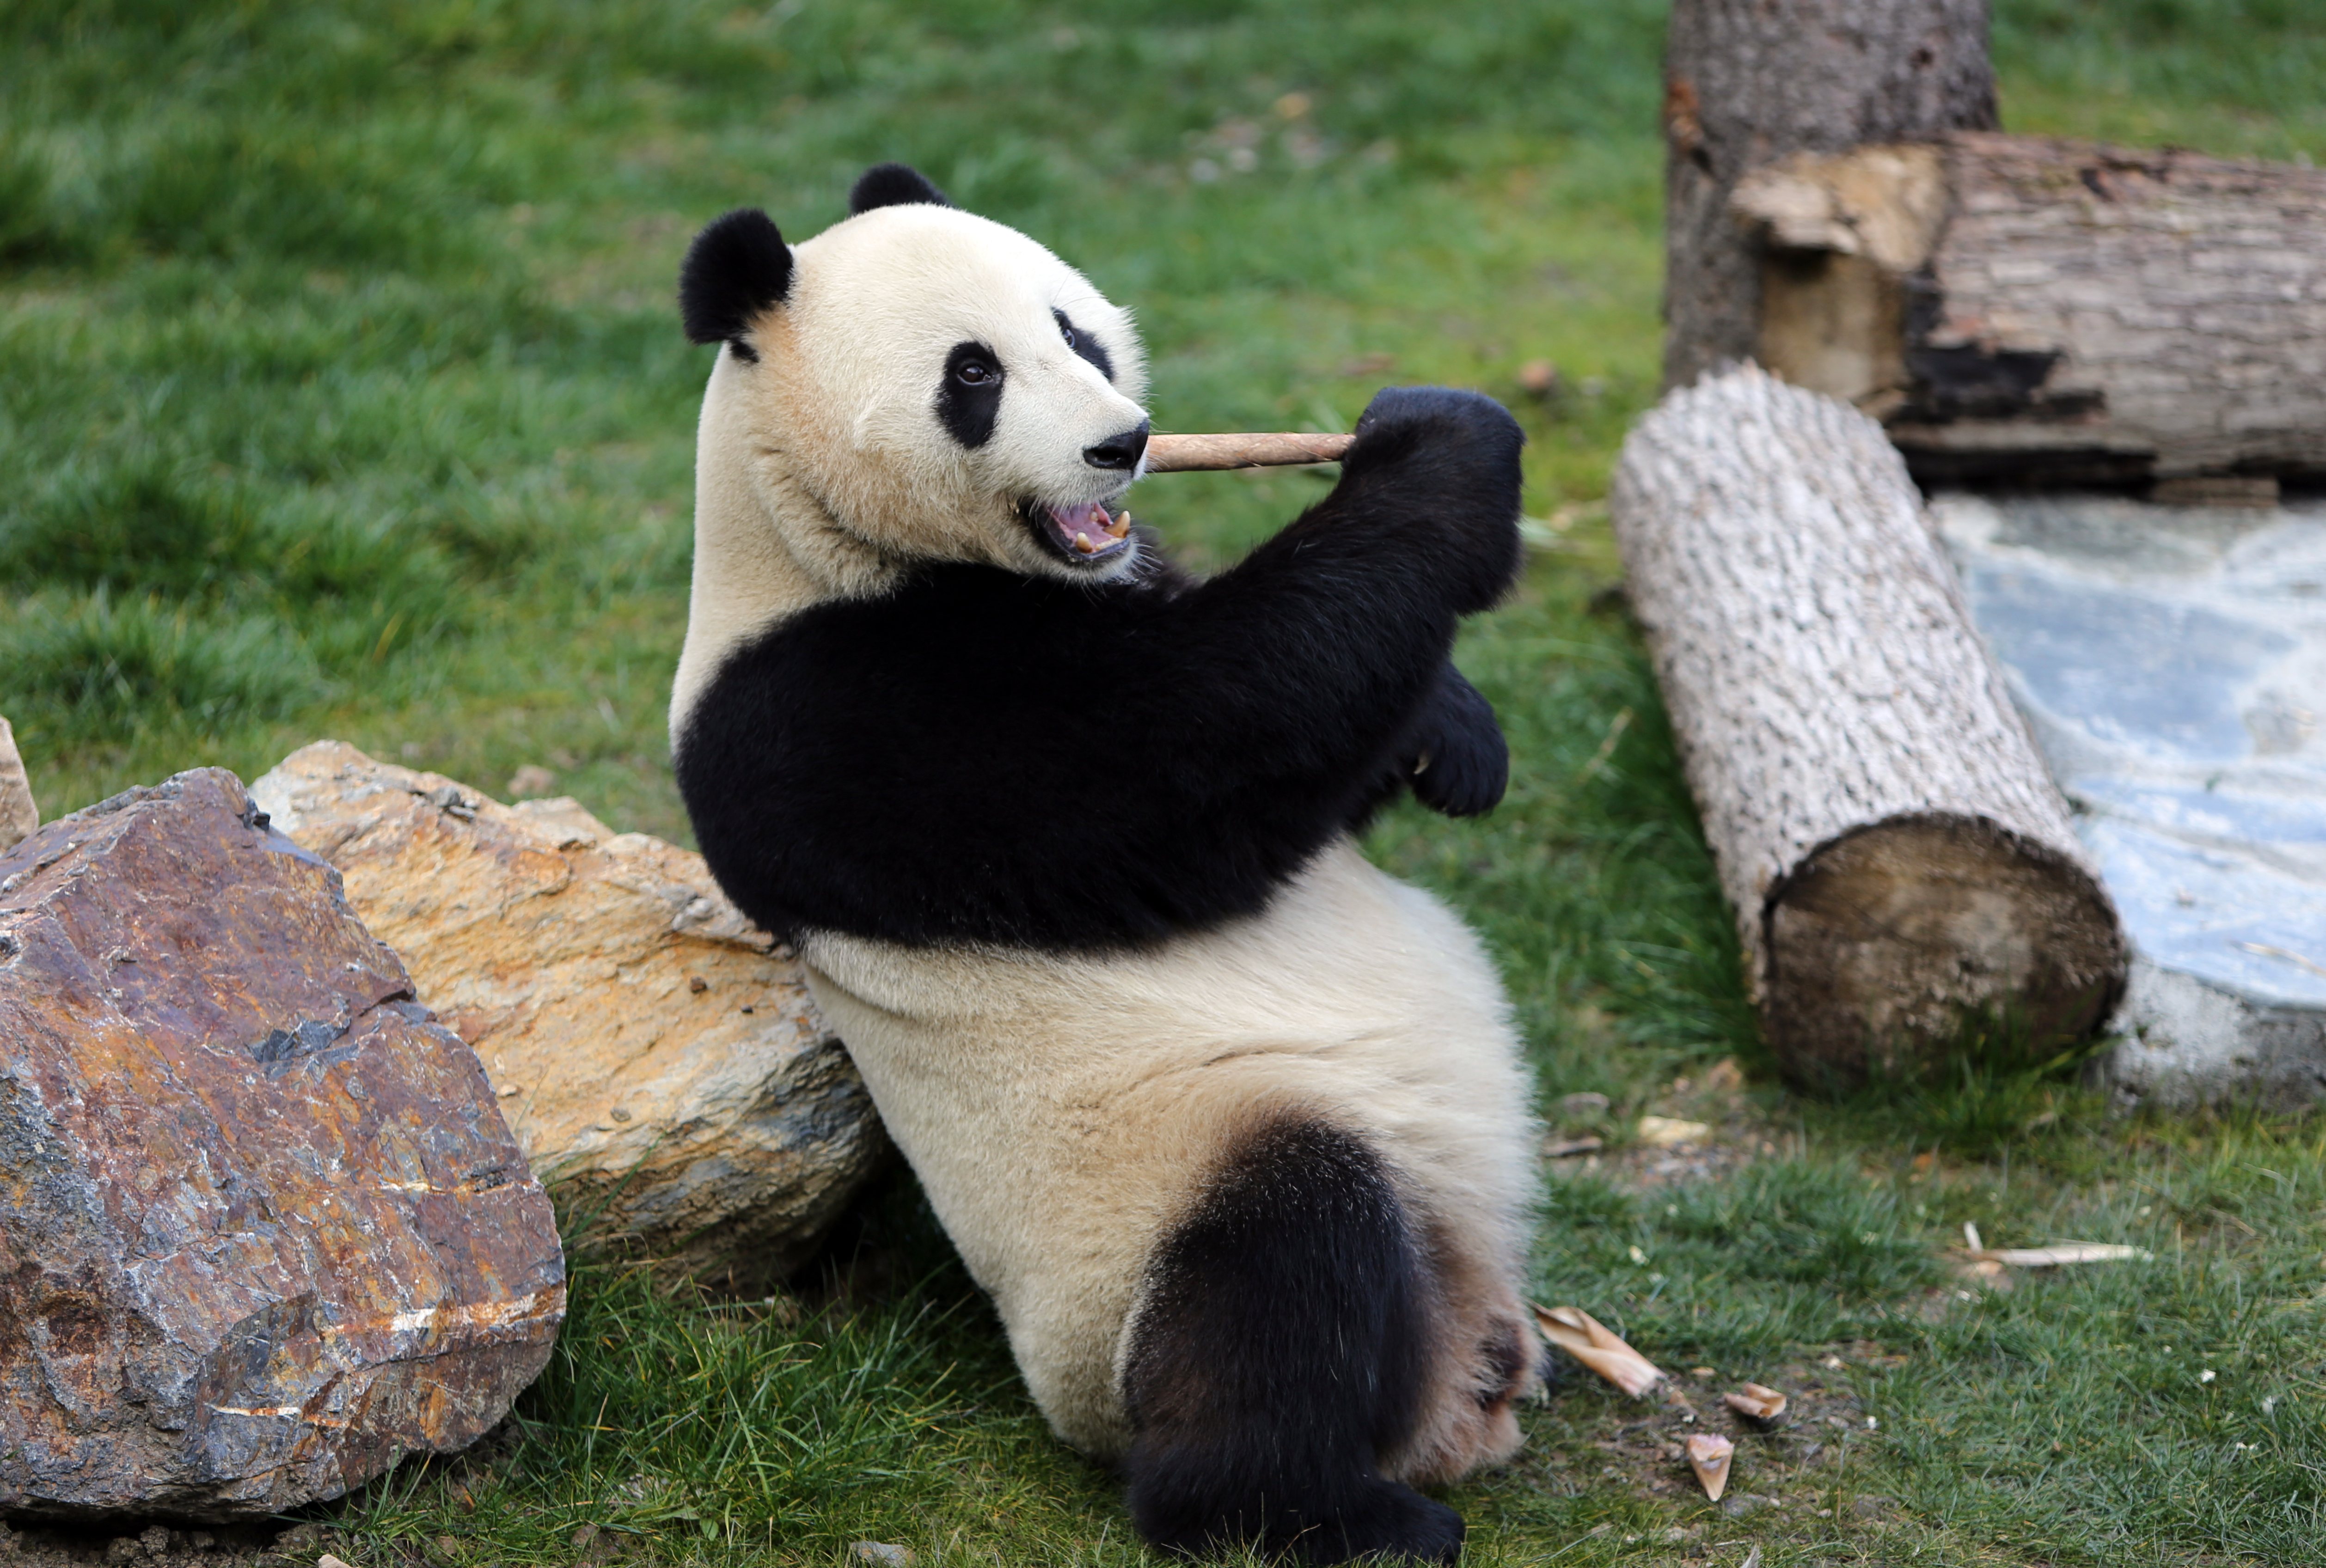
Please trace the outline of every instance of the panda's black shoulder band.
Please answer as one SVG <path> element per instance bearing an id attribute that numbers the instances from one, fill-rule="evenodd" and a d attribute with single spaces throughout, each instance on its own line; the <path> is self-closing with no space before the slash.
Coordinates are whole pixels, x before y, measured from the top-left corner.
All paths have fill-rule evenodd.
<path id="1" fill-rule="evenodd" d="M 892 162 L 875 165 L 860 177 L 852 189 L 850 200 L 851 217 L 881 208 L 900 205 L 924 204 L 948 207 L 954 206 L 945 194 L 917 171 L 906 164 Z"/>
<path id="2" fill-rule="evenodd" d="M 742 357 L 758 358 L 742 336 L 755 316 L 788 297 L 794 274 L 794 256 L 773 221 L 759 209 L 740 209 L 726 213 L 705 227 L 692 243 L 681 267 L 679 292 L 682 320 L 689 340 L 700 344 L 730 341 Z"/>

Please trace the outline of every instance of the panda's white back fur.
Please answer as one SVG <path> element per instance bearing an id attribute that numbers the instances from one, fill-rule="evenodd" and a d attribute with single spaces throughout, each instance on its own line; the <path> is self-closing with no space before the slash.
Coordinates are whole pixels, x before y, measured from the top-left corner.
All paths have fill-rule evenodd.
<path id="1" fill-rule="evenodd" d="M 1035 1399 L 1061 1437 L 1099 1458 L 1120 1457 L 1129 1441 L 1122 1367 L 1154 1250 L 1241 1132 L 1275 1114 L 1303 1113 L 1363 1135 L 1425 1229 L 1437 1289 L 1420 1417 L 1383 1475 L 1430 1483 L 1509 1455 L 1519 1438 L 1509 1400 L 1479 1381 L 1478 1348 L 1525 1321 L 1519 1296 L 1534 1188 L 1532 1091 L 1493 968 L 1475 936 L 1437 899 L 1371 867 L 1344 832 L 1256 913 L 1132 950 L 1087 956 L 987 943 L 908 944 L 823 928 L 795 932 L 811 984 L 972 1273 L 994 1299 Z M 1099 500 L 1121 482 L 1081 469 L 1079 449 L 1142 414 L 1143 367 L 1129 319 L 1044 248 L 1014 231 L 948 208 L 911 204 L 867 211 L 796 246 L 789 296 L 721 353 L 705 394 L 699 436 L 695 560 L 688 631 L 670 710 L 674 748 L 684 757 L 697 710 L 730 654 L 813 607 L 881 598 L 921 561 L 981 561 L 1030 576 L 1072 577 L 1009 513 L 1011 496 Z M 973 451 L 945 442 L 929 413 L 931 368 L 963 337 L 992 342 L 1018 376 L 992 441 Z M 1056 340 L 1056 309 L 1097 334 L 1114 362 L 1112 382 Z M 1144 570 L 1135 547 L 1088 576 L 1103 580 Z"/>

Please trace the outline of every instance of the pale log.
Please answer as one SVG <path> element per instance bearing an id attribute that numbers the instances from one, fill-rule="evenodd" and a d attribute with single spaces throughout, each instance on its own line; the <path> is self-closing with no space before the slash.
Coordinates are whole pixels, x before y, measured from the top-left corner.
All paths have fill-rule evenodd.
<path id="1" fill-rule="evenodd" d="M 1351 435 L 1285 432 L 1242 432 L 1239 433 L 1158 434 L 1150 437 L 1147 450 L 1147 472 L 1158 472 L 1233 469 L 1257 467 L 1320 464 L 1339 461 L 1354 440 Z"/>
<path id="2" fill-rule="evenodd" d="M 2167 499 L 2270 502 L 2275 479 L 2326 477 L 2326 171 L 2030 137 L 1963 134 L 1922 145 L 1869 147 L 1834 156 L 1799 155 L 1751 174 L 1735 190 L 1731 211 L 1759 253 L 1763 306 L 1754 351 L 1762 363 L 1793 383 L 1843 398 L 1882 418 L 1920 480 L 2004 478 L 2083 483 L 2159 482 Z"/>
<path id="3" fill-rule="evenodd" d="M 1741 935 L 1747 976 L 1773 1050 L 1794 1081 L 1819 1088 L 1927 1072 L 1978 1027 L 2040 1060 L 2098 1025 L 2122 988 L 2126 957 L 2115 913 L 1968 615 L 1902 460 L 1871 417 L 1746 366 L 1670 394 L 1626 440 L 1610 504 L 1634 612 L 1646 631 L 1689 779 Z"/>
<path id="4" fill-rule="evenodd" d="M 39 824 L 38 813 L 24 767 L 17 749 L 8 719 L 0 716 L 0 853 L 4 853 L 31 834 Z"/>

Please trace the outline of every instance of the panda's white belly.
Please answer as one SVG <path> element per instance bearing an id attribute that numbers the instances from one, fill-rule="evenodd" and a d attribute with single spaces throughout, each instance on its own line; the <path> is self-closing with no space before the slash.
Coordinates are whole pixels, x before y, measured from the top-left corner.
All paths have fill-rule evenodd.
<path id="1" fill-rule="evenodd" d="M 1114 1379 L 1122 1331 L 1151 1246 L 1244 1114 L 1287 1102 L 1331 1114 L 1370 1137 L 1431 1217 L 1504 1273 L 1522 1260 L 1533 1171 L 1531 1093 L 1494 971 L 1474 934 L 1432 896 L 1380 873 L 1345 840 L 1326 851 L 1261 915 L 1132 955 L 1088 960 L 1022 953 L 916 950 L 823 933 L 802 943 L 813 987 L 973 1275 L 994 1299 L 1036 1398 L 1062 1437 L 1103 1458 L 1119 1452 L 1128 1437 Z"/>

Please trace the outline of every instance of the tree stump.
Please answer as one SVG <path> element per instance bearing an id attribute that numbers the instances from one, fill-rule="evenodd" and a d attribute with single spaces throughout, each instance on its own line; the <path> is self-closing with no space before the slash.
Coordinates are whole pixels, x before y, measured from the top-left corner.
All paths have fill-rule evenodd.
<path id="1" fill-rule="evenodd" d="M 1689 778 L 1740 933 L 1749 982 L 1778 1061 L 1794 1081 L 1820 1089 L 1928 1074 L 1977 1029 L 2005 1062 L 2046 1060 L 2103 1020 L 2123 987 L 2126 958 L 2117 918 L 2025 729 L 1978 640 L 1901 459 L 1871 417 L 1745 366 L 1670 394 L 1626 440 L 1610 501 L 1633 608 L 1647 634 Z"/>
<path id="2" fill-rule="evenodd" d="M 1829 157 L 1802 153 L 1750 173 L 1736 187 L 1731 208 L 1758 248 L 1763 310 L 1754 353 L 1786 380 L 1845 399 L 1882 418 L 1918 478 L 1930 482 L 1993 478 L 2105 484 L 2158 479 L 2170 500 L 2265 504 L 2275 499 L 2275 478 L 2326 477 L 2326 171 L 1997 135 L 1958 135 L 1931 145 L 1867 147 Z"/>
<path id="3" fill-rule="evenodd" d="M 1667 140 L 1666 386 L 1684 385 L 1714 365 L 1751 357 L 1756 350 L 1761 282 L 1758 260 L 1729 212 L 1735 183 L 1751 171 L 1797 152 L 1838 153 L 1865 144 L 1927 142 L 1956 130 L 1988 130 L 1997 125 L 1993 73 L 1987 57 L 1988 0 L 1806 0 L 1751 4 L 1744 0 L 1675 0 L 1668 33 L 1664 128 Z"/>

